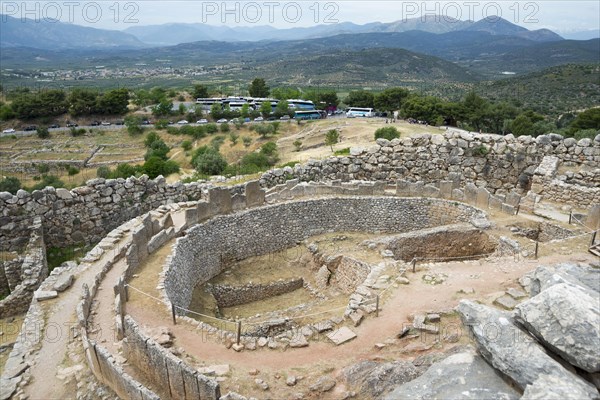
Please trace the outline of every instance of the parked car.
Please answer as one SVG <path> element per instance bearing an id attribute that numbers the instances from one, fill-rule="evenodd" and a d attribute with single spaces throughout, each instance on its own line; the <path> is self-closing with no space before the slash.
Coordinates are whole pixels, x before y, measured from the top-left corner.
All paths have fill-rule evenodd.
<path id="1" fill-rule="evenodd" d="M 244 120 L 245 123 L 246 121 L 246 123 L 251 121 L 252 120 L 248 117 L 246 117 L 242 120 Z"/>
<path id="2" fill-rule="evenodd" d="M 120 127 L 120 125 L 124 125 L 124 121 L 120 120 L 118 121 L 117 122 L 116 120 L 115 125 L 119 125 Z"/>
<path id="3" fill-rule="evenodd" d="M 25 131 L 33 131 L 37 130 L 37 126 L 33 125 L 29 125 L 31 126 L 27 126 L 24 130 Z"/>
<path id="4" fill-rule="evenodd" d="M 56 124 L 53 124 L 48 127 L 52 129 L 60 128 L 60 125 Z"/>
<path id="5" fill-rule="evenodd" d="M 174 123 L 174 121 L 170 121 L 170 119 L 167 123 L 169 124 L 167 125 L 173 125 Z"/>
<path id="6" fill-rule="evenodd" d="M 264 121 L 264 118 L 262 117 L 258 117 L 254 119 L 254 122 L 260 122 Z"/>
<path id="7" fill-rule="evenodd" d="M 218 123 L 227 123 L 228 121 L 227 119 L 223 118 L 216 121 Z"/>
<path id="8" fill-rule="evenodd" d="M 288 115 L 284 115 L 279 119 L 282 120 L 289 120 L 292 118 Z"/>
<path id="9" fill-rule="evenodd" d="M 142 125 L 150 125 L 153 123 L 149 120 L 147 119 L 142 121 Z"/>
<path id="10" fill-rule="evenodd" d="M 182 125 L 184 125 L 190 123 L 186 120 L 181 120 L 177 122 L 177 124 Z"/>
<path id="11" fill-rule="evenodd" d="M 3 130 L 3 133 L 12 133 L 16 132 L 15 129 L 11 128 L 9 129 Z"/>
<path id="12" fill-rule="evenodd" d="M 110 126 L 111 124 L 111 122 L 105 121 L 101 122 L 101 125 L 104 126 Z"/>
<path id="13" fill-rule="evenodd" d="M 74 122 L 67 122 L 66 127 L 78 127 L 78 124 Z"/>
<path id="14" fill-rule="evenodd" d="M 206 119 L 201 119 L 196 122 L 198 124 L 207 124 L 208 122 L 208 120 Z"/>
<path id="15" fill-rule="evenodd" d="M 268 118 L 267 121 L 276 121 L 277 119 L 276 117 L 272 116 Z"/>
<path id="16" fill-rule="evenodd" d="M 90 125 L 93 126 L 100 126 L 100 122 L 98 121 L 92 121 Z"/>

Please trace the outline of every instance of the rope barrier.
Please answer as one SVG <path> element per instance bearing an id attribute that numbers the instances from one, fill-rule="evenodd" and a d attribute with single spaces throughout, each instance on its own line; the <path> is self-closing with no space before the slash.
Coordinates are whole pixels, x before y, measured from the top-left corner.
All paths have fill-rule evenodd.
<path id="1" fill-rule="evenodd" d="M 571 215 L 571 219 L 578 223 L 580 225 L 585 229 L 589 232 L 587 233 L 593 233 L 594 231 L 590 228 L 587 226 L 573 215 Z"/>

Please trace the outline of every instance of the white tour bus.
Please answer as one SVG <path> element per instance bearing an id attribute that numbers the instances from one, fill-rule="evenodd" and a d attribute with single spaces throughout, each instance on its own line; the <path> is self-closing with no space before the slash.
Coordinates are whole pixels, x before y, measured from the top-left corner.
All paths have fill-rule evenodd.
<path id="1" fill-rule="evenodd" d="M 351 107 L 347 109 L 346 116 L 351 118 L 354 117 L 369 117 L 367 118 L 374 117 L 374 115 L 373 108 L 367 108 Z"/>

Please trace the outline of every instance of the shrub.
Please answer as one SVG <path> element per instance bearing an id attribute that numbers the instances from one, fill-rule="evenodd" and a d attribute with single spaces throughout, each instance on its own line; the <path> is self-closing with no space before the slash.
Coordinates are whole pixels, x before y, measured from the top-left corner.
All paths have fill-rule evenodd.
<path id="1" fill-rule="evenodd" d="M 339 142 L 339 133 L 336 129 L 332 129 L 327 132 L 325 139 L 325 144 L 330 146 L 332 152 L 334 151 L 333 149 L 333 145 Z"/>
<path id="2" fill-rule="evenodd" d="M 255 127 L 255 131 L 262 137 L 265 138 L 274 132 L 274 129 L 272 124 L 260 124 Z"/>
<path id="3" fill-rule="evenodd" d="M 66 169 L 69 176 L 72 176 L 77 174 L 81 171 L 79 169 L 73 166 L 69 165 L 68 165 Z"/>
<path id="4" fill-rule="evenodd" d="M 15 177 L 7 177 L 4 179 L 0 180 L 0 192 L 8 192 L 14 195 L 20 188 L 21 190 L 21 183 L 19 179 Z"/>
<path id="5" fill-rule="evenodd" d="M 179 171 L 179 165 L 175 162 L 171 160 L 166 161 L 158 157 L 154 156 L 149 159 L 144 163 L 143 168 L 144 172 L 152 179 L 160 175 L 166 176 Z"/>
<path id="6" fill-rule="evenodd" d="M 232 132 L 229 134 L 229 138 L 232 147 L 236 145 L 238 141 L 239 137 L 240 136 L 236 133 Z"/>
<path id="7" fill-rule="evenodd" d="M 222 173 L 227 166 L 227 163 L 221 154 L 217 150 L 212 147 L 202 146 L 195 151 L 192 157 L 192 163 L 198 172 L 207 175 L 217 175 Z"/>
<path id="8" fill-rule="evenodd" d="M 210 146 L 216 150 L 219 151 L 220 147 L 221 147 L 225 140 L 225 137 L 222 135 L 218 135 L 213 138 L 210 143 Z"/>
<path id="9" fill-rule="evenodd" d="M 345 155 L 349 155 L 350 153 L 350 147 L 338 150 L 337 149 L 334 153 L 334 155 L 342 156 Z"/>
<path id="10" fill-rule="evenodd" d="M 489 153 L 489 149 L 484 145 L 480 145 L 472 150 L 472 155 L 478 157 L 484 157 Z"/>
<path id="11" fill-rule="evenodd" d="M 49 172 L 50 168 L 48 164 L 39 164 L 38 166 L 37 164 L 37 169 L 41 174 L 45 174 Z"/>
<path id="12" fill-rule="evenodd" d="M 30 188 L 30 191 L 39 190 L 43 189 L 47 186 L 52 186 L 56 188 L 60 188 L 64 187 L 64 182 L 61 181 L 57 176 L 51 175 L 43 175 L 42 178 L 41 182 L 38 183 Z"/>
<path id="13" fill-rule="evenodd" d="M 297 140 L 293 142 L 293 146 L 295 147 L 295 151 L 297 152 L 301 151 L 302 146 L 302 142 L 303 141 Z"/>
<path id="14" fill-rule="evenodd" d="M 244 145 L 246 148 L 250 146 L 252 142 L 252 138 L 247 136 L 243 136 L 245 137 L 242 137 L 242 141 Z"/>
<path id="15" fill-rule="evenodd" d="M 97 177 L 104 178 L 106 179 L 110 177 L 111 171 L 109 167 L 105 165 L 99 166 L 96 173 Z"/>
<path id="16" fill-rule="evenodd" d="M 206 125 L 206 132 L 210 134 L 213 134 L 218 132 L 218 128 L 216 124 L 214 123 L 210 123 Z"/>
<path id="17" fill-rule="evenodd" d="M 187 151 L 191 150 L 192 146 L 192 142 L 188 140 L 186 140 L 181 143 L 181 147 L 186 151 Z"/>
<path id="18" fill-rule="evenodd" d="M 220 128 L 219 126 L 221 132 L 225 133 L 230 131 L 230 127 L 228 123 L 225 122 L 220 124 Z"/>
<path id="19" fill-rule="evenodd" d="M 37 130 L 37 136 L 42 139 L 45 139 L 50 137 L 50 134 L 47 127 L 38 127 Z"/>
<path id="20" fill-rule="evenodd" d="M 400 136 L 400 134 L 396 127 L 391 126 L 387 127 L 384 127 L 380 128 L 375 131 L 375 139 L 383 138 L 384 139 L 390 140 L 401 137 Z"/>

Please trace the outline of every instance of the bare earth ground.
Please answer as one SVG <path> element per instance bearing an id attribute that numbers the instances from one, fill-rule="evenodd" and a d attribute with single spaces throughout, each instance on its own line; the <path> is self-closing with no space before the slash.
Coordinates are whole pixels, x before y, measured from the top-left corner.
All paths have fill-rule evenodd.
<path id="1" fill-rule="evenodd" d="M 172 324 L 170 314 L 166 306 L 152 299 L 131 291 L 127 311 L 143 327 L 167 326 L 175 336 L 174 346 L 192 366 L 229 364 L 231 373 L 221 382 L 222 394 L 231 390 L 260 398 L 290 398 L 300 392 L 311 395 L 308 388 L 320 375 L 331 375 L 339 380 L 333 391 L 318 395 L 318 398 L 339 399 L 346 390 L 339 376 L 342 368 L 362 360 L 392 360 L 402 358 L 411 359 L 419 355 L 439 351 L 454 345 L 446 342 L 443 337 L 455 333 L 460 333 L 459 343 L 465 343 L 469 341 L 458 318 L 452 311 L 461 298 L 469 298 L 490 304 L 509 287 L 520 288 L 517 279 L 538 266 L 570 261 L 591 261 L 594 257 L 584 251 L 587 237 L 560 244 L 541 245 L 540 260 L 507 257 L 484 260 L 429 264 L 418 267 L 416 273 L 406 272 L 411 284 L 399 286 L 383 299 L 379 318 L 370 314 L 359 327 L 352 327 L 359 337 L 336 348 L 325 336 L 319 336 L 317 341 L 311 340 L 309 348 L 272 350 L 265 348 L 238 353 L 225 347 L 218 339 L 185 323 Z M 403 327 L 408 324 L 415 313 L 434 312 L 448 312 L 442 319 L 439 335 L 425 334 L 413 339 L 394 339 Z M 157 275 L 170 250 L 164 251 L 171 246 L 167 243 L 156 255 L 139 270 L 138 276 L 131 281 L 131 285 L 158 298 Z M 440 272 L 448 276 L 445 282 L 439 285 L 431 285 L 422 281 L 425 272 Z M 508 232 L 505 225 L 516 219 L 504 216 L 496 220 L 499 226 L 493 230 L 494 235 Z M 285 381 L 289 375 L 305 377 L 295 387 L 288 387 Z M 265 392 L 253 383 L 257 377 L 269 383 L 270 389 Z M 474 289 L 472 294 L 459 293 L 462 289 Z M 323 319 L 341 315 L 343 311 L 334 314 L 324 315 Z M 373 346 L 377 343 L 387 344 L 382 350 Z M 519 239 L 524 245 L 528 239 Z M 224 327 L 233 331 L 233 325 Z"/>

